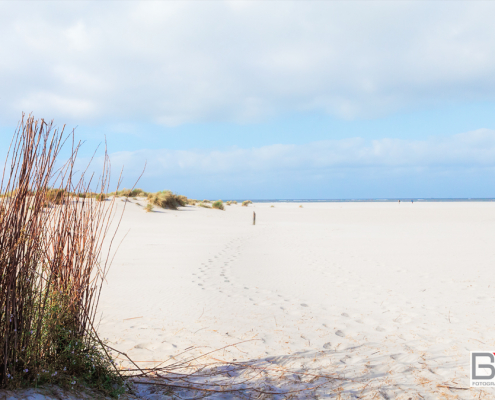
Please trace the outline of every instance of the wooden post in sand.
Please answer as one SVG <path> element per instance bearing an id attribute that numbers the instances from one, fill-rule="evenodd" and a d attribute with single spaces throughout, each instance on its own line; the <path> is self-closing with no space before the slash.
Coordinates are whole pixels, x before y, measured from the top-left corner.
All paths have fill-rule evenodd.
<path id="1" fill-rule="evenodd" d="M 257 224 L 256 223 L 256 214 L 253 210 L 253 225 Z"/>

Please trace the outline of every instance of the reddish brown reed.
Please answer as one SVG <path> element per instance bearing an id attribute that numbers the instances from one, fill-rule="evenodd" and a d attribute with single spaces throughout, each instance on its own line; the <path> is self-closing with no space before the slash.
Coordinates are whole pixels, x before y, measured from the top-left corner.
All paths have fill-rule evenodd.
<path id="1" fill-rule="evenodd" d="M 0 386 L 9 386 L 10 382 L 25 381 L 39 373 L 48 360 L 57 360 L 69 332 L 72 337 L 84 339 L 93 324 L 102 283 L 109 266 L 102 252 L 102 243 L 109 231 L 114 201 L 104 202 L 78 195 L 89 192 L 92 178 L 85 182 L 85 171 L 76 180 L 74 167 L 80 144 L 74 143 L 74 134 L 66 135 L 63 128 L 59 130 L 52 128 L 54 123 L 23 116 L 10 147 L 0 185 L 0 193 L 4 195 L 1 201 L 0 224 L 0 354 L 2 362 L 0 369 Z M 107 192 L 110 177 L 109 160 L 106 154 L 102 176 L 96 184 L 100 194 Z M 72 150 L 67 161 L 61 165 L 56 164 L 62 147 L 68 138 L 72 138 Z M 62 340 L 61 331 L 65 332 Z"/>

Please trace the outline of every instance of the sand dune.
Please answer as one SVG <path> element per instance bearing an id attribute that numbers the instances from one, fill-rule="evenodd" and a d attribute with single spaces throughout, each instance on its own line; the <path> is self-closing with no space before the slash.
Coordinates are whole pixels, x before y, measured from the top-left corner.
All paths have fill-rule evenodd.
<path id="1" fill-rule="evenodd" d="M 307 203 L 301 209 L 298 204 L 278 203 L 272 209 L 269 204 L 256 203 L 249 207 L 231 206 L 222 211 L 191 207 L 145 213 L 140 205 L 128 204 L 117 239 L 127 233 L 118 252 L 102 293 L 100 333 L 117 348 L 127 353 L 144 366 L 168 359 L 192 346 L 201 346 L 203 352 L 246 340 L 253 340 L 214 354 L 214 358 L 229 361 L 257 360 L 289 368 L 302 376 L 307 372 L 329 373 L 340 378 L 332 383 L 294 396 L 298 398 L 327 397 L 356 398 L 441 398 L 479 398 L 478 389 L 460 390 L 468 387 L 469 350 L 495 349 L 495 339 L 490 316 L 494 307 L 495 289 L 493 232 L 495 227 L 495 207 L 493 203 Z M 493 398 L 493 393 L 486 389 L 480 398 Z M 252 225 L 252 211 L 257 212 L 257 225 Z"/>

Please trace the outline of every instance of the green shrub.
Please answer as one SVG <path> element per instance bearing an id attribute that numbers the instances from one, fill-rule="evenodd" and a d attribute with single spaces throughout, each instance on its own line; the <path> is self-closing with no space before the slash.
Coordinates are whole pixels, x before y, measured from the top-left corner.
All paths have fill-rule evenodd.
<path id="1" fill-rule="evenodd" d="M 220 200 L 218 200 L 212 203 L 212 208 L 222 210 L 224 210 L 224 205 L 222 201 Z"/>

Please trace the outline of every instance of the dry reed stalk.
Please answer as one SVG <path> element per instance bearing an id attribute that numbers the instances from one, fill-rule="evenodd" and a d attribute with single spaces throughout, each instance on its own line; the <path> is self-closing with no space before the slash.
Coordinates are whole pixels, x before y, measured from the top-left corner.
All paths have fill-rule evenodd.
<path id="1" fill-rule="evenodd" d="M 351 381 L 337 374 L 321 374 L 296 371 L 261 360 L 254 360 L 243 362 L 231 362 L 211 357 L 214 353 L 254 340 L 251 339 L 222 347 L 197 356 L 187 357 L 183 360 L 175 361 L 176 357 L 187 353 L 195 349 L 189 349 L 152 368 L 142 368 L 137 366 L 137 361 L 132 360 L 128 355 L 112 348 L 112 350 L 123 355 L 136 368 L 128 368 L 126 374 L 133 383 L 173 389 L 186 389 L 206 396 L 213 393 L 224 393 L 234 396 L 247 396 L 247 398 L 257 398 L 261 395 L 270 396 L 276 395 L 285 396 L 314 392 L 324 386 L 331 388 L 341 384 L 341 381 Z M 290 378 L 293 374 L 305 378 L 309 381 L 300 380 L 295 381 Z M 199 360 L 209 356 L 214 361 L 199 362 Z M 174 360 L 170 365 L 161 365 Z M 266 385 L 269 381 L 271 389 Z"/>
<path id="2" fill-rule="evenodd" d="M 103 239 L 109 234 L 114 202 L 100 202 L 85 196 L 92 181 L 92 176 L 85 182 L 86 170 L 76 180 L 74 167 L 80 144 L 74 144 L 74 134 L 65 136 L 63 127 L 60 131 L 52 127 L 54 123 L 23 116 L 14 135 L 7 157 L 0 186 L 1 193 L 5 194 L 0 222 L 0 352 L 2 363 L 0 367 L 0 386 L 5 387 L 15 387 L 37 381 L 50 367 L 57 368 L 68 362 L 67 347 L 85 341 L 90 337 L 102 284 L 109 266 L 108 256 L 101 263 Z M 97 185 L 101 194 L 107 192 L 110 176 L 109 157 L 105 154 L 103 173 Z M 56 163 L 63 145 L 72 136 L 72 151 L 66 163 L 58 167 Z M 47 208 L 50 187 L 56 187 L 57 205 Z"/>

